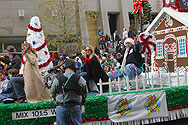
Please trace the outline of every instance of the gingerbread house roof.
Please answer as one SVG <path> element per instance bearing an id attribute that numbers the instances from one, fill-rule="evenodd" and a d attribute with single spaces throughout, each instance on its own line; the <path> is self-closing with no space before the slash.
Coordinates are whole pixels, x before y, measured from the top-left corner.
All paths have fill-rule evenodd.
<path id="1" fill-rule="evenodd" d="M 164 7 L 159 13 L 153 21 L 145 31 L 147 34 L 147 32 L 152 33 L 153 30 L 159 22 L 165 15 L 166 14 L 170 15 L 172 17 L 186 26 L 188 26 L 188 12 L 178 12 L 178 11 L 168 7 Z"/>

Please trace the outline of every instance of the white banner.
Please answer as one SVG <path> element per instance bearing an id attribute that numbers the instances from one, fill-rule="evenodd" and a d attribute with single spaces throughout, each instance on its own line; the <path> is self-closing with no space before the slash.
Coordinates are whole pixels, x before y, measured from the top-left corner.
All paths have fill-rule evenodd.
<path id="1" fill-rule="evenodd" d="M 168 116 L 168 112 L 166 100 L 166 95 L 165 91 L 153 91 L 155 92 L 140 93 L 136 93 L 123 95 L 119 95 L 109 96 L 108 99 L 108 114 L 110 119 L 114 122 L 121 122 L 138 120 L 151 118 L 158 117 L 166 117 Z"/>

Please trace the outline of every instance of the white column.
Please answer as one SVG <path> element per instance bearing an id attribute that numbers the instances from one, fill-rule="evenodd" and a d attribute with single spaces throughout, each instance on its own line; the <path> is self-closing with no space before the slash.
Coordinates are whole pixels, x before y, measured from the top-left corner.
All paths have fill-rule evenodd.
<path id="1" fill-rule="evenodd" d="M 107 5 L 107 0 L 100 0 L 100 9 L 102 22 L 103 30 L 104 34 L 110 34 L 110 29 L 109 24 L 108 13 L 106 9 L 105 5 Z"/>
<path id="2" fill-rule="evenodd" d="M 82 44 L 83 46 L 87 46 L 89 43 L 89 38 L 87 24 L 85 12 L 84 3 L 83 5 L 82 0 L 78 0 L 79 15 L 80 21 L 80 28 L 81 32 Z"/>
<path id="3" fill-rule="evenodd" d="M 127 12 L 132 12 L 132 10 L 129 10 L 127 9 L 131 7 L 129 7 L 130 5 L 133 10 L 133 2 L 132 5 L 127 4 L 130 3 L 130 0 L 120 0 L 121 4 L 120 3 L 121 7 L 121 11 L 122 15 L 121 13 L 122 18 L 122 22 L 123 20 L 122 25 L 124 27 L 121 28 L 121 32 L 123 28 L 126 28 L 128 31 L 130 24 L 129 17 L 129 13 Z"/>

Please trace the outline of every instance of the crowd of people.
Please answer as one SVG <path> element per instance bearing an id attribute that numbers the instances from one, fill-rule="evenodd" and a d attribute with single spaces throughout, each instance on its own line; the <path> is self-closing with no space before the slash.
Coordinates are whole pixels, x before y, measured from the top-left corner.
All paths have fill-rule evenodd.
<path id="1" fill-rule="evenodd" d="M 100 53 L 103 54 L 106 52 L 109 52 L 109 49 L 111 49 L 115 48 L 116 51 L 121 46 L 122 42 L 124 42 L 128 37 L 135 38 L 136 34 L 135 32 L 131 30 L 129 32 L 125 29 L 127 28 L 123 28 L 122 36 L 121 34 L 120 36 L 118 32 L 116 29 L 112 35 L 105 34 L 105 36 L 101 30 L 98 30 L 98 34 L 97 32 L 98 38 L 98 44 Z"/>
<path id="2" fill-rule="evenodd" d="M 122 78 L 126 78 L 127 76 L 131 81 L 136 75 L 140 75 L 142 71 L 142 65 L 144 62 L 144 60 L 141 53 L 142 45 L 135 39 L 128 37 L 124 33 L 124 41 L 119 41 L 115 51 L 111 52 L 100 53 L 100 52 L 96 46 L 95 50 L 94 47 L 90 45 L 89 45 L 83 50 L 79 53 L 71 55 L 72 56 L 63 57 L 65 59 L 66 58 L 74 59 L 76 63 L 77 71 L 86 81 L 89 92 L 99 92 L 99 87 L 97 84 L 101 78 L 102 82 L 107 82 L 110 80 L 108 79 L 114 80 L 118 78 L 118 77 Z M 105 92 L 109 91 L 108 86 L 109 85 L 104 85 L 103 88 L 103 92 Z M 60 59 L 62 58 L 62 55 L 61 57 L 57 57 Z M 55 61 L 54 59 L 54 65 L 57 60 Z M 133 84 L 135 83 L 129 83 L 131 84 L 129 85 Z"/>
<path id="3" fill-rule="evenodd" d="M 89 45 L 83 50 L 72 56 L 68 56 L 65 52 L 61 56 L 56 52 L 52 52 L 53 62 L 53 66 L 56 66 L 60 64 L 63 64 L 64 60 L 69 59 L 73 59 L 76 64 L 76 72 L 80 74 L 86 81 L 89 92 L 99 92 L 99 86 L 96 86 L 100 79 L 104 82 L 108 82 L 109 78 L 112 80 L 116 79 L 118 77 L 128 77 L 131 81 L 135 76 L 135 65 L 137 68 L 138 75 L 142 72 L 141 68 L 143 61 L 141 56 L 140 43 L 131 38 L 128 38 L 128 33 L 124 27 L 122 35 L 122 39 L 121 41 L 117 31 L 114 32 L 113 37 L 113 41 L 112 45 L 115 49 L 115 51 L 111 53 L 107 51 L 103 53 L 100 52 L 97 47 L 94 50 L 93 46 Z M 42 80 L 42 77 L 39 71 L 37 60 L 37 56 L 36 52 L 32 48 L 32 47 L 29 43 L 25 43 L 23 47 L 23 55 L 25 55 L 27 61 L 25 62 L 24 67 L 24 71 L 22 76 L 18 73 L 20 69 L 21 62 L 21 58 L 16 54 L 14 46 L 8 46 L 6 50 L 5 49 L 6 56 L 0 58 L 0 61 L 7 64 L 6 68 L 1 70 L 2 77 L 1 81 L 3 82 L 8 80 L 11 82 L 11 86 L 7 85 L 8 89 L 11 87 L 12 98 L 18 103 L 23 102 L 26 100 L 29 102 L 35 102 L 49 100 L 49 93 L 46 89 Z M 110 41 L 110 37 L 106 34 L 104 41 L 101 41 L 100 40 L 99 46 L 104 47 L 104 49 L 108 50 L 108 44 L 106 47 L 106 41 Z M 8 72 L 10 75 L 9 69 L 12 72 L 10 69 L 14 69 L 14 74 L 9 78 Z M 103 86 L 103 92 L 108 92 L 108 86 Z M 30 91 L 30 87 L 35 88 L 36 92 Z M 98 33 L 103 37 L 103 32 Z M 5 97 L 0 97 L 1 102 Z M 131 67 L 131 73 L 129 69 L 130 69 Z M 122 68 L 124 71 L 123 73 Z"/>
<path id="4" fill-rule="evenodd" d="M 113 35 L 113 42 L 110 41 L 110 37 L 106 34 L 104 37 L 102 32 L 99 32 L 101 38 L 99 41 L 100 50 L 90 45 L 86 46 L 82 51 L 70 56 L 65 53 L 63 55 L 59 55 L 56 51 L 52 53 L 53 62 L 53 66 L 64 70 L 64 72 L 56 75 L 52 83 L 50 90 L 46 88 L 39 69 L 37 60 L 37 56 L 36 52 L 28 42 L 24 43 L 22 53 L 25 56 L 26 60 L 24 64 L 23 74 L 19 74 L 20 67 L 21 63 L 21 58 L 16 54 L 14 46 L 8 46 L 6 50 L 5 49 L 6 56 L 0 58 L 0 61 L 7 65 L 5 69 L 1 68 L 0 71 L 0 101 L 7 103 L 13 102 L 18 103 L 26 102 L 33 103 L 41 101 L 47 101 L 52 99 L 56 99 L 56 117 L 58 124 L 68 124 L 68 117 L 71 118 L 73 123 L 77 124 L 81 123 L 81 112 L 80 107 L 81 103 L 85 102 L 88 92 L 92 92 L 96 93 L 99 92 L 99 86 L 97 85 L 100 79 L 104 82 L 108 82 L 109 79 L 114 80 L 120 77 L 120 78 L 127 77 L 131 80 L 137 75 L 141 74 L 142 70 L 143 59 L 141 55 L 141 44 L 135 39 L 128 37 L 128 33 L 125 28 L 121 40 L 116 30 Z M 109 91 L 108 85 L 103 85 L 103 92 Z M 113 52 L 108 52 L 109 47 L 115 48 Z M 76 114 L 77 118 L 72 117 L 73 113 L 70 113 L 73 111 L 78 111 L 73 114 Z M 101 49 L 105 49 L 105 53 L 101 53 Z M 133 87 L 134 82 L 129 84 Z"/>
<path id="5" fill-rule="evenodd" d="M 4 62 L 7 65 L 5 69 L 1 68 L 0 70 L 1 78 L 0 76 L 1 85 L 1 89 L 0 87 L 1 92 L 0 96 L 0 100 L 5 102 L 6 103 L 14 102 L 18 103 L 27 102 L 25 101 L 32 103 L 40 101 L 45 101 L 50 100 L 50 95 L 48 91 L 43 83 L 41 73 L 40 75 L 37 59 L 37 55 L 35 51 L 29 43 L 24 43 L 23 48 L 22 55 L 25 55 L 26 59 L 24 66 L 23 74 L 19 74 L 19 72 L 21 64 L 21 60 L 20 56 L 17 55 L 14 50 L 15 50 L 14 46 L 8 46 L 6 50 L 5 49 L 6 56 L 0 58 L 0 61 Z"/>

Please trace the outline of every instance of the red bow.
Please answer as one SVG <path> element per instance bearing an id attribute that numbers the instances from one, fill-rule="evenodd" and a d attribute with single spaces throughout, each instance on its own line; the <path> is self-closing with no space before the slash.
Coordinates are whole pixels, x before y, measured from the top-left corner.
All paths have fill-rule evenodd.
<path id="1" fill-rule="evenodd" d="M 153 37 L 152 36 L 152 35 L 147 36 L 147 37 L 148 38 L 144 39 L 145 34 L 141 34 L 140 37 L 141 41 L 142 40 L 141 44 L 143 45 L 143 48 L 141 53 L 145 53 L 146 49 L 149 51 L 145 54 L 150 55 L 151 55 L 151 50 L 149 45 L 153 46 L 154 48 L 154 52 L 156 49 L 156 44 L 148 40 Z"/>
<path id="2" fill-rule="evenodd" d="M 140 11 L 142 14 L 142 4 L 143 0 L 135 0 L 134 3 L 134 7 L 136 7 L 136 8 L 132 13 L 132 14 L 136 14 L 138 11 L 139 6 L 140 7 Z"/>

